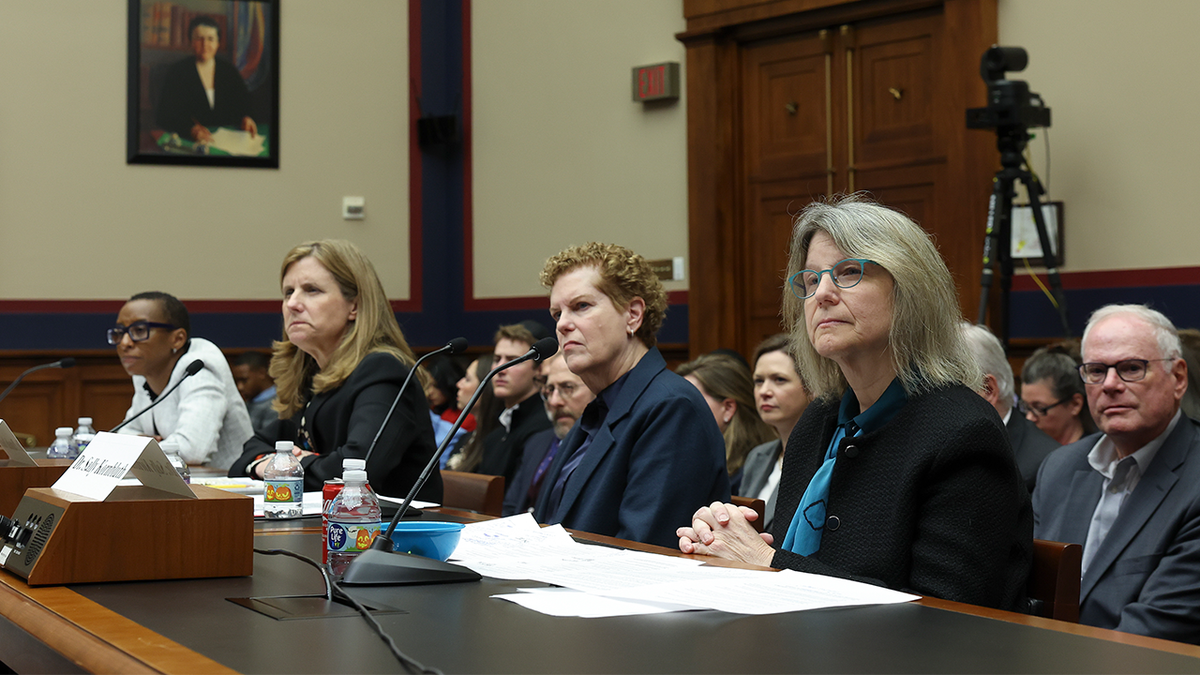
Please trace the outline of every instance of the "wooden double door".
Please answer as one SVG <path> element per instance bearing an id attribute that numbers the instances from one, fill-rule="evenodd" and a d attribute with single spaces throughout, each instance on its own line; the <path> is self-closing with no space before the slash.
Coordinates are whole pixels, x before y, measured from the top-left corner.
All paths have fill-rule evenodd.
<path id="1" fill-rule="evenodd" d="M 699 120 L 689 112 L 689 133 L 692 122 L 725 127 L 729 145 L 723 174 L 731 179 L 733 188 L 703 201 L 712 168 L 690 174 L 691 291 L 689 300 L 691 353 L 698 354 L 720 347 L 736 348 L 748 355 L 758 341 L 783 329 L 780 312 L 794 214 L 811 201 L 833 194 L 865 191 L 878 201 L 907 213 L 930 232 L 956 277 L 964 311 L 977 305 L 987 200 L 995 158 L 988 153 L 995 141 L 982 132 L 965 130 L 965 108 L 983 104 L 984 88 L 977 69 L 984 48 L 951 30 L 966 3 L 946 2 L 912 9 L 911 4 L 875 3 L 880 15 L 814 16 L 806 29 L 788 30 L 798 19 L 793 15 L 773 34 L 761 23 L 740 32 L 736 27 L 709 41 L 681 36 L 689 48 L 689 69 L 715 56 L 718 88 L 724 74 L 731 104 Z M 689 146 L 694 162 L 700 142 Z M 689 97 L 695 93 L 689 70 Z M 707 282 L 720 278 L 721 289 Z"/>

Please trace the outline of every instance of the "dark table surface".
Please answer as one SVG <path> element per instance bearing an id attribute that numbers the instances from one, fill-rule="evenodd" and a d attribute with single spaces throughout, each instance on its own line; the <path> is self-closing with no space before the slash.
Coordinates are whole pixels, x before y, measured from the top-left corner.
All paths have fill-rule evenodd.
<path id="1" fill-rule="evenodd" d="M 616 618 L 588 619 L 550 617 L 489 596 L 539 584 L 486 579 L 478 583 L 351 590 L 356 598 L 401 610 L 376 617 L 404 652 L 427 665 L 452 673 L 539 673 L 918 672 L 1156 672 L 1200 673 L 1198 658 L 915 604 L 822 610 L 765 616 L 743 616 L 709 610 Z M 245 578 L 82 585 L 70 589 L 186 647 L 238 671 L 260 673 L 333 672 L 397 672 L 400 666 L 359 616 L 278 621 L 231 602 L 227 598 L 322 593 L 323 584 L 316 570 L 295 559 L 255 554 L 255 575 Z M 258 548 L 285 548 L 319 559 L 319 534 L 295 532 L 256 535 Z"/>

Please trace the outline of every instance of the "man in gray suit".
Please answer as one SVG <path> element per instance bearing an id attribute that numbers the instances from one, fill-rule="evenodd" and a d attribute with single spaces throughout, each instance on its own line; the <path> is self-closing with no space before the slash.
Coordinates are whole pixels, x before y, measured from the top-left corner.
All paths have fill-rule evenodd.
<path id="1" fill-rule="evenodd" d="M 984 374 L 983 389 L 978 393 L 997 410 L 1006 428 L 1018 467 L 1029 491 L 1034 492 L 1038 471 L 1045 458 L 1053 451 L 1060 447 L 1059 443 L 1039 429 L 1022 414 L 1013 411 L 1014 393 L 1014 375 L 1000 340 L 985 326 L 971 324 L 964 321 L 962 325 L 963 334 Z"/>
<path id="2" fill-rule="evenodd" d="M 1180 413 L 1180 402 L 1187 387 L 1187 370 L 1176 329 L 1163 314 L 1140 305 L 1110 305 L 1097 310 L 1090 318 L 1083 337 L 1081 375 L 1087 387 L 1088 405 L 1101 431 L 1052 453 L 1042 465 L 1033 499 L 1036 538 L 1083 544 L 1080 623 L 1156 637 L 1200 644 L 1200 426 Z"/>

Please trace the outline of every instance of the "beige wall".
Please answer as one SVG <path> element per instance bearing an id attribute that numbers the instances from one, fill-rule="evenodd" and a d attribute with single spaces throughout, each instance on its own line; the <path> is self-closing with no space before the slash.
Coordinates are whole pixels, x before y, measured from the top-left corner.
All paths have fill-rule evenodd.
<path id="1" fill-rule="evenodd" d="M 684 47 L 672 36 L 685 28 L 680 0 L 473 0 L 472 11 L 475 297 L 545 295 L 536 277 L 547 257 L 570 245 L 596 240 L 623 244 L 651 259 L 687 255 L 686 102 L 647 109 L 631 100 L 631 67 L 685 59 Z M 669 282 L 668 291 L 686 287 L 686 282 Z"/>
<path id="2" fill-rule="evenodd" d="M 282 154 L 280 170 L 129 165 L 125 163 L 127 0 L 4 0 L 0 2 L 0 62 L 7 64 L 0 104 L 0 242 L 5 254 L 0 270 L 0 297 L 11 299 L 113 299 L 155 286 L 186 298 L 233 299 L 278 298 L 278 265 L 287 249 L 306 238 L 348 237 L 368 249 L 391 298 L 408 298 L 408 178 L 407 3 L 396 0 L 288 0 L 283 8 L 281 107 Z M 368 215 L 364 221 L 341 220 L 342 195 L 364 195 Z"/>
<path id="3" fill-rule="evenodd" d="M 1200 21 L 1200 3 L 1187 0 L 999 0 L 999 33 L 1001 44 L 1021 46 L 1029 50 L 1030 67 L 1012 77 L 1027 80 L 1052 109 L 1050 185 L 1053 199 L 1065 201 L 1065 269 L 1071 271 L 1186 266 L 1200 265 L 1200 238 L 1195 233 L 1200 204 L 1200 164 L 1199 87 L 1200 42 L 1194 37 Z M 1044 140 L 1040 137 L 1030 143 L 1037 171 L 1045 171 Z"/>
<path id="4" fill-rule="evenodd" d="M 236 299 L 276 297 L 278 262 L 286 249 L 302 239 L 333 236 L 353 239 L 369 249 L 391 298 L 408 299 L 407 3 L 402 0 L 289 0 L 283 8 L 282 69 L 282 162 L 280 170 L 138 166 L 125 165 L 126 0 L 0 0 L 0 58 L 8 65 L 0 106 L 0 299 L 111 299 L 155 285 L 189 298 Z M 535 275 L 545 257 L 570 244 L 596 239 L 621 242 L 650 257 L 686 255 L 686 102 L 648 110 L 628 100 L 632 66 L 686 58 L 673 34 L 684 28 L 679 0 L 475 0 L 472 5 L 474 104 L 474 210 L 476 298 L 540 295 Z M 1022 75 L 1053 109 L 1051 197 L 1067 202 L 1067 271 L 1200 265 L 1192 218 L 1200 211 L 1196 71 L 1200 4 L 1189 0 L 1000 0 L 1000 40 L 1029 49 L 1032 64 Z M 368 218 L 357 222 L 340 218 L 342 195 L 365 195 Z M 1031 143 L 1036 169 L 1046 169 L 1041 138 Z"/>

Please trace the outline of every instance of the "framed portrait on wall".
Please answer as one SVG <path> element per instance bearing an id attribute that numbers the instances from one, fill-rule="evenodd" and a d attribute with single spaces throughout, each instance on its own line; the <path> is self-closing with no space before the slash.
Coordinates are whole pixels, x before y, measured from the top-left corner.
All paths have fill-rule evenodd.
<path id="1" fill-rule="evenodd" d="M 279 0 L 128 0 L 128 58 L 127 163 L 279 168 Z"/>

